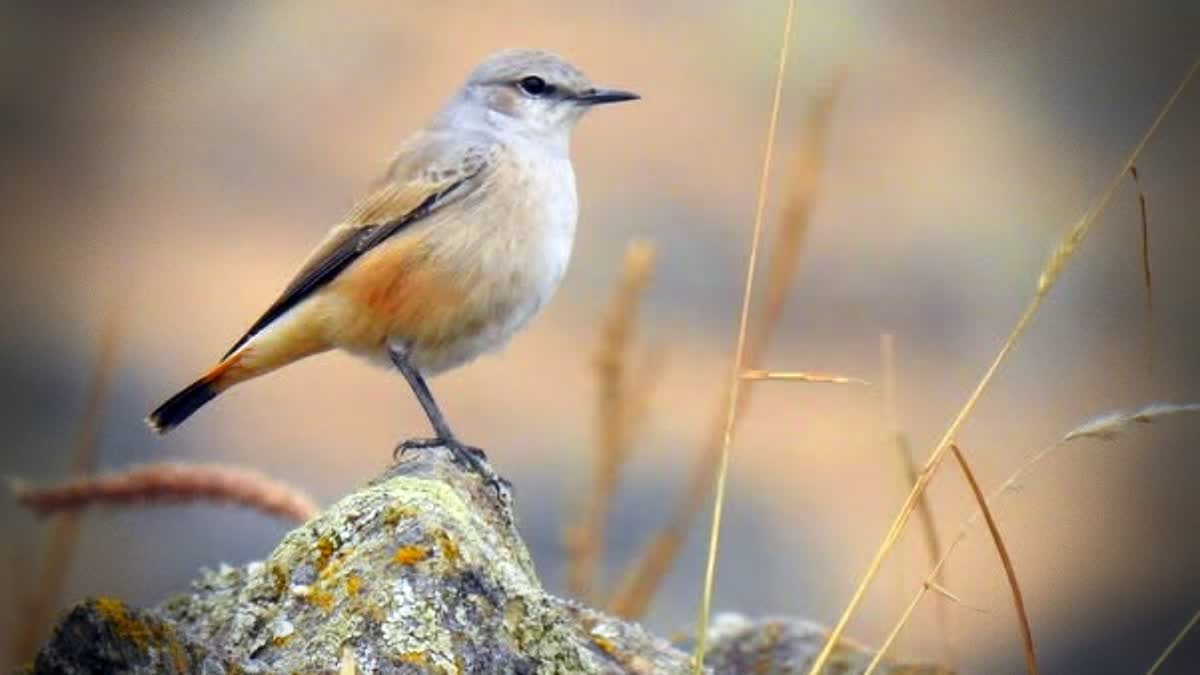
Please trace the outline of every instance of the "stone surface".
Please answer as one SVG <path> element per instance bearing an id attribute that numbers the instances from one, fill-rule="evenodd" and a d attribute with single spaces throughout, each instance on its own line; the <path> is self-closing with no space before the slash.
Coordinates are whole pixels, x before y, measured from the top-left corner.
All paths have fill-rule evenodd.
<path id="1" fill-rule="evenodd" d="M 815 658 L 823 647 L 827 634 L 825 627 L 810 622 L 791 618 L 769 618 L 754 620 L 735 614 L 717 615 L 710 626 L 709 637 L 712 647 L 705 662 L 716 673 L 765 675 L 803 675 L 808 673 Z M 844 639 L 832 653 L 824 672 L 851 674 L 864 672 L 875 654 L 871 649 Z M 953 671 L 934 664 L 896 664 L 883 661 L 877 669 L 877 673 L 893 675 L 952 675 Z"/>
<path id="2" fill-rule="evenodd" d="M 135 610 L 109 597 L 86 601 L 66 615 L 32 667 L 35 673 L 203 673 L 207 674 L 312 672 L 411 673 L 687 673 L 690 660 L 685 652 L 629 623 L 549 594 L 542 588 L 513 521 L 511 493 L 484 464 L 486 474 L 464 471 L 443 448 L 410 452 L 384 475 L 288 534 L 267 560 L 203 573 L 190 591 L 150 610 Z M 720 673 L 790 673 L 819 647 L 817 628 L 789 632 L 744 621 L 735 631 L 730 623 L 715 625 L 711 665 Z M 847 653 L 865 663 L 866 651 L 851 646 L 839 651 L 839 666 Z M 856 672 L 854 666 L 829 672 Z M 762 671 L 767 661 L 779 667 Z"/>

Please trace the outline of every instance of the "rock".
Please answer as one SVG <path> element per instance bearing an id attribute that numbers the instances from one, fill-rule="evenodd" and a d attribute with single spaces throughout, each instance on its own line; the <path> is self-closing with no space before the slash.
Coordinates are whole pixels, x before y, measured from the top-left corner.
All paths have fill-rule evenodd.
<path id="1" fill-rule="evenodd" d="M 714 619 L 709 631 L 709 639 L 712 645 L 705 662 L 716 673 L 767 675 L 805 675 L 823 646 L 828 633 L 824 627 L 802 620 L 787 618 L 771 618 L 752 620 L 737 614 L 721 614 Z M 824 672 L 850 674 L 864 672 L 874 656 L 873 650 L 844 639 L 832 653 Z M 883 660 L 876 671 L 882 675 L 952 675 L 953 671 L 933 664 L 894 664 Z"/>
<path id="2" fill-rule="evenodd" d="M 267 560 L 203 573 L 190 592 L 151 610 L 136 610 L 110 598 L 88 600 L 67 614 L 33 664 L 34 673 L 201 673 L 208 674 L 304 672 L 392 673 L 687 673 L 689 654 L 637 626 L 545 592 L 514 524 L 510 489 L 483 463 L 481 472 L 463 470 L 445 448 L 435 448 L 408 453 L 381 477 L 288 534 Z M 718 673 L 800 672 L 793 670 L 754 671 L 755 652 L 795 664 L 784 647 L 794 640 L 754 641 L 755 624 L 747 623 L 735 632 L 717 625 L 710 663 Z"/>

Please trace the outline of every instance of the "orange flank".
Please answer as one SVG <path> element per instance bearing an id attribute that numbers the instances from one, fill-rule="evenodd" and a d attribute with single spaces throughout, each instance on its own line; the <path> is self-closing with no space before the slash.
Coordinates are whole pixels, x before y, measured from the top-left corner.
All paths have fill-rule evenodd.
<path id="1" fill-rule="evenodd" d="M 420 237 L 403 236 L 384 243 L 343 272 L 320 294 L 328 342 L 351 351 L 371 353 L 384 353 L 389 339 L 400 339 L 421 350 L 437 350 L 445 344 L 481 328 L 483 320 L 474 318 L 463 278 L 440 266 L 428 255 Z"/>

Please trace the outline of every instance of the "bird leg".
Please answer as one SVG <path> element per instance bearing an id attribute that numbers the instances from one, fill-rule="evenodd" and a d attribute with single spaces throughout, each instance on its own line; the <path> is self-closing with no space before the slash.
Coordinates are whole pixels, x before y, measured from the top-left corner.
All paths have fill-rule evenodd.
<path id="1" fill-rule="evenodd" d="M 423 449 L 435 447 L 445 447 L 453 453 L 455 461 L 466 468 L 475 470 L 485 477 L 492 476 L 493 472 L 482 464 L 486 459 L 486 455 L 481 449 L 461 443 L 452 432 L 421 373 L 409 363 L 406 352 L 395 347 L 389 347 L 388 353 L 391 361 L 405 378 L 426 414 L 435 434 L 434 438 L 411 439 L 403 442 L 395 449 L 393 456 L 411 449 Z"/>

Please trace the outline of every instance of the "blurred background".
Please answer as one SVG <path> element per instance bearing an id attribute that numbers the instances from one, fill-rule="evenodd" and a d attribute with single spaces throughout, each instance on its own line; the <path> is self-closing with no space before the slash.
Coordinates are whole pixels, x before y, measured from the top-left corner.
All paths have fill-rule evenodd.
<path id="1" fill-rule="evenodd" d="M 605 570 L 612 582 L 667 515 L 718 411 L 733 342 L 784 2 L 203 3 L 4 3 L 0 8 L 0 246 L 1 474 L 44 482 L 65 477 L 100 334 L 118 296 L 125 312 L 98 450 L 102 469 L 163 460 L 224 462 L 259 469 L 331 502 L 379 473 L 398 439 L 426 433 L 424 417 L 401 379 L 343 355 L 322 355 L 230 392 L 164 440 L 141 423 L 147 411 L 214 361 L 273 298 L 314 243 L 379 173 L 396 143 L 425 121 L 481 58 L 504 46 L 540 46 L 566 55 L 599 82 L 642 92 L 644 101 L 591 114 L 574 137 L 581 212 L 573 264 L 557 299 L 504 351 L 432 382 L 461 436 L 483 447 L 518 490 L 519 524 L 547 587 L 565 592 L 562 530 L 590 476 L 597 383 L 591 359 L 628 240 L 644 236 L 658 245 L 658 264 L 642 310 L 639 343 L 661 348 L 665 365 L 614 504 Z M 1200 3 L 868 1 L 800 3 L 786 86 L 769 227 L 789 188 L 788 155 L 801 143 L 802 119 L 845 65 L 847 75 L 829 119 L 825 167 L 793 293 L 764 366 L 844 373 L 876 383 L 870 387 L 759 383 L 735 445 L 715 607 L 759 616 L 784 613 L 830 623 L 838 617 L 907 490 L 881 405 L 880 332 L 895 333 L 896 415 L 921 463 L 1010 330 L 1060 234 L 1102 190 L 1200 51 Z M 1154 285 L 1153 327 L 1146 325 L 1136 190 L 1126 183 L 959 438 L 987 489 L 997 486 L 1031 453 L 1094 414 L 1155 401 L 1200 401 L 1200 222 L 1200 87 L 1188 90 L 1138 164 L 1148 202 Z M 1139 427 L 1114 442 L 1078 441 L 1051 455 L 998 510 L 1047 672 L 1142 673 L 1200 604 L 1199 419 L 1183 415 Z M 229 506 L 91 510 L 57 607 L 100 593 L 148 606 L 185 587 L 200 567 L 264 557 L 290 525 Z M 946 585 L 972 607 L 947 607 L 964 672 L 1022 672 L 1020 640 L 1002 573 L 987 534 L 977 529 L 949 563 Z M 3 662 L 19 658 L 11 638 L 26 620 L 26 591 L 40 572 L 47 526 L 6 499 L 0 507 Z M 915 520 L 848 632 L 869 645 L 880 642 L 930 565 Z M 708 514 L 703 516 L 644 621 L 662 635 L 690 628 L 699 601 Z M 944 660 L 935 597 L 927 598 L 893 653 L 906 659 Z M 973 508 L 954 466 L 946 465 L 929 493 L 944 542 Z M 1192 636 L 1161 672 L 1200 669 L 1200 636 Z"/>

